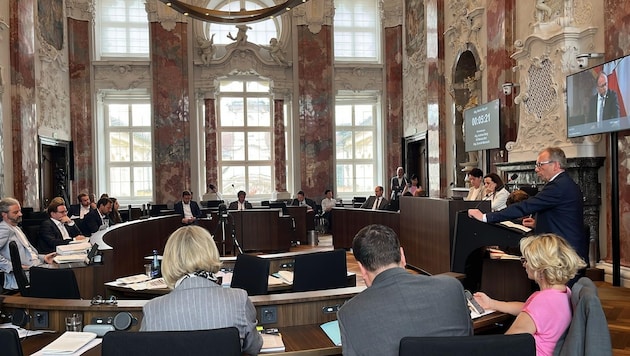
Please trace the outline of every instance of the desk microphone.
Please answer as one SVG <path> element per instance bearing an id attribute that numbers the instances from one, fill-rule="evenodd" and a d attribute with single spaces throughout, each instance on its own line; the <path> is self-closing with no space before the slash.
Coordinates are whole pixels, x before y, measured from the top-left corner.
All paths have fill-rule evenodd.
<path id="1" fill-rule="evenodd" d="M 479 206 L 485 201 L 487 201 L 487 197 L 488 198 L 494 195 L 494 192 L 488 194 L 486 194 L 483 199 L 478 202 L 474 207 L 473 209 L 478 209 Z"/>
<path id="2" fill-rule="evenodd" d="M 508 180 L 508 183 L 511 182 L 515 181 L 518 177 L 518 174 L 515 173 L 511 175 Z"/>

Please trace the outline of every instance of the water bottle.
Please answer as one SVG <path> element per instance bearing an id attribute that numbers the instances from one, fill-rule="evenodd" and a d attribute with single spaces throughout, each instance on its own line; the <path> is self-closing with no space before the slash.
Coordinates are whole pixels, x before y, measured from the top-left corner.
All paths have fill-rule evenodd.
<path id="1" fill-rule="evenodd" d="M 158 256 L 158 251 L 154 249 L 153 252 L 153 259 L 151 267 L 151 272 L 152 278 L 157 278 L 161 277 L 161 269 L 160 262 Z"/>

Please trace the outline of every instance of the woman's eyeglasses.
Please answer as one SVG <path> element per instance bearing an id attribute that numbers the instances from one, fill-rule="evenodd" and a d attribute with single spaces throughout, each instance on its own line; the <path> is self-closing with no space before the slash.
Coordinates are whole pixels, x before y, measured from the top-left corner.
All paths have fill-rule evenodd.
<path id="1" fill-rule="evenodd" d="M 98 295 L 91 300 L 91 305 L 117 305 L 117 298 L 114 296 L 112 296 L 108 299 L 104 299 L 102 296 Z"/>

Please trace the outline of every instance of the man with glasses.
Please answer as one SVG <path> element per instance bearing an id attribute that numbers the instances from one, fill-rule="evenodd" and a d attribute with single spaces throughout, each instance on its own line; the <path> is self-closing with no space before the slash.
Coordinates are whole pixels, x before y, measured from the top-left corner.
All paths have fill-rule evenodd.
<path id="1" fill-rule="evenodd" d="M 2 217 L 2 222 L 0 222 L 0 271 L 4 272 L 4 289 L 12 290 L 19 289 L 13 271 L 9 247 L 9 242 L 15 241 L 17 245 L 23 269 L 27 269 L 33 266 L 37 266 L 46 263 L 52 264 L 55 253 L 51 253 L 46 255 L 41 254 L 32 246 L 23 232 L 18 225 L 22 219 L 21 207 L 18 201 L 13 198 L 4 198 L 0 200 L 0 214 Z"/>
<path id="2" fill-rule="evenodd" d="M 47 209 L 50 218 L 42 221 L 39 230 L 38 250 L 42 253 L 56 252 L 56 246 L 69 244 L 73 239 L 80 240 L 86 240 L 80 229 L 73 220 L 68 217 L 68 211 L 64 199 L 60 197 L 57 197 L 52 200 Z"/>
<path id="3" fill-rule="evenodd" d="M 479 209 L 468 209 L 468 216 L 484 222 L 495 223 L 527 216 L 534 214 L 533 218 L 524 219 L 523 223 L 533 225 L 536 234 L 547 233 L 554 233 L 563 237 L 568 241 L 584 261 L 588 262 L 588 239 L 584 231 L 583 212 L 583 197 L 580 188 L 568 175 L 565 171 L 566 163 L 566 156 L 562 149 L 555 147 L 548 147 L 539 153 L 535 170 L 537 174 L 546 184 L 541 191 L 534 196 L 520 202 L 515 203 L 500 211 L 484 214 Z"/>
<path id="4" fill-rule="evenodd" d="M 596 87 L 597 92 L 590 100 L 589 111 L 589 115 L 586 119 L 587 124 L 596 122 L 599 123 L 605 120 L 612 119 L 620 117 L 620 111 L 617 93 L 608 89 L 608 77 L 604 72 L 600 72 L 597 78 Z"/>

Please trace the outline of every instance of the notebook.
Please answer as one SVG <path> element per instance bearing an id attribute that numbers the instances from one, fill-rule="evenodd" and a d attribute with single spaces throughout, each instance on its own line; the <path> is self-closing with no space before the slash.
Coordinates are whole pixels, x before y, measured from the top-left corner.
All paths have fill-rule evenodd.
<path id="1" fill-rule="evenodd" d="M 320 325 L 320 326 L 333 343 L 334 345 L 338 346 L 342 346 L 339 326 L 337 320 L 335 320 Z"/>
<path id="2" fill-rule="evenodd" d="M 96 334 L 89 332 L 76 332 L 66 331 L 65 333 L 41 350 L 44 355 L 66 355 L 73 354 L 91 341 L 96 338 Z"/>

